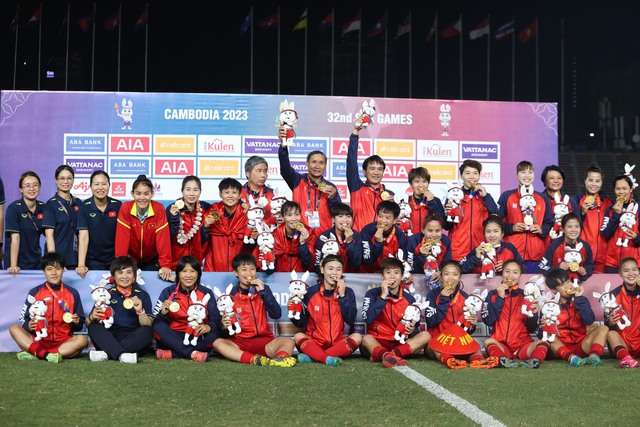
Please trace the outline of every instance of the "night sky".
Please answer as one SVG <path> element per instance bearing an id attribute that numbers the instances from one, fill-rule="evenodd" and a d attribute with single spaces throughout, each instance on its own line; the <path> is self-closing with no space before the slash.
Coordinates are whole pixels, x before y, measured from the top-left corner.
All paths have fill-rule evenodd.
<path id="1" fill-rule="evenodd" d="M 306 94 L 331 96 L 331 27 L 320 33 L 319 25 L 334 6 L 335 18 L 333 95 L 344 96 L 435 98 L 435 38 L 425 42 L 437 14 L 439 32 L 462 16 L 463 99 L 487 100 L 487 36 L 471 41 L 468 32 L 491 15 L 489 100 L 564 102 L 560 107 L 565 119 L 565 138 L 569 146 L 583 142 L 588 131 L 598 131 L 598 101 L 607 95 L 613 116 L 624 115 L 630 127 L 640 107 L 638 87 L 640 40 L 630 2 L 608 2 L 593 9 L 577 2 L 517 1 L 463 2 L 459 1 L 387 2 L 374 6 L 369 2 L 213 2 L 193 1 L 171 2 L 149 1 L 147 92 L 251 93 L 250 30 L 242 37 L 240 31 L 251 5 L 255 3 L 253 33 L 253 93 L 304 94 L 304 30 L 291 31 L 308 6 Z M 118 28 L 109 33 L 104 22 L 116 12 L 121 1 L 96 1 L 95 50 L 92 37 L 92 25 L 85 33 L 78 24 L 81 18 L 90 16 L 94 1 L 70 1 L 68 90 L 92 90 L 92 53 L 94 56 L 93 91 L 116 91 L 133 91 L 145 91 L 145 27 L 133 31 L 147 1 L 129 0 L 122 2 L 120 53 L 120 71 L 118 79 Z M 4 1 L 0 7 L 1 53 L 0 88 L 13 89 L 16 32 L 11 25 L 19 3 L 20 11 L 15 89 L 30 90 L 38 89 L 38 25 L 28 25 L 40 1 Z M 49 0 L 42 5 L 41 90 L 65 90 L 66 20 L 67 1 Z M 439 34 L 437 98 L 460 99 L 460 36 L 445 39 Z M 515 93 L 512 93 L 512 39 L 495 40 L 495 30 L 515 18 Z M 358 58 L 358 32 L 342 35 L 341 26 L 356 16 L 362 9 L 362 41 Z M 280 77 L 278 85 L 278 29 L 260 29 L 258 24 L 277 12 L 280 5 Z M 384 33 L 370 38 L 369 31 L 387 11 L 387 45 Z M 524 44 L 517 36 L 538 17 L 537 35 Z M 412 13 L 411 33 L 396 38 L 398 27 Z M 562 20 L 564 24 L 564 75 L 561 68 Z M 536 85 L 536 45 L 539 81 Z M 54 78 L 45 78 L 46 71 L 54 71 Z M 386 89 L 384 81 L 385 61 L 387 69 Z M 564 76 L 564 99 L 560 87 Z M 361 69 L 358 91 L 358 62 Z"/>

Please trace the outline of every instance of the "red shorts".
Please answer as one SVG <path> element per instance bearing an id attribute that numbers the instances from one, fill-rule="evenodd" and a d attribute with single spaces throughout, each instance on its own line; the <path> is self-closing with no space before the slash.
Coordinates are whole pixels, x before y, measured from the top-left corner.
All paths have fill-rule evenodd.
<path id="1" fill-rule="evenodd" d="M 506 356 L 511 359 L 515 359 L 526 360 L 530 357 L 526 354 L 529 347 L 533 341 L 529 342 L 531 343 L 527 343 L 520 347 L 515 349 L 508 347 L 504 342 L 500 342 L 504 350 Z"/>
<path id="2" fill-rule="evenodd" d="M 252 338 L 235 338 L 231 340 L 243 351 L 254 354 L 259 354 L 267 357 L 266 346 L 276 338 L 274 337 L 254 337 Z"/>
<path id="3" fill-rule="evenodd" d="M 581 341 L 575 344 L 568 345 L 564 345 L 568 348 L 571 353 L 579 357 L 584 358 L 588 357 L 588 354 L 583 350 L 582 345 L 584 338 Z"/>
<path id="4" fill-rule="evenodd" d="M 58 348 L 64 343 L 73 337 L 73 336 L 63 340 L 55 341 L 43 339 L 39 341 L 38 342 L 41 348 L 48 352 L 52 352 L 53 351 L 58 352 Z"/>
<path id="5" fill-rule="evenodd" d="M 376 339 L 380 345 L 386 349 L 387 351 L 391 351 L 400 345 L 399 341 L 393 340 L 387 340 L 379 338 L 376 338 Z"/>

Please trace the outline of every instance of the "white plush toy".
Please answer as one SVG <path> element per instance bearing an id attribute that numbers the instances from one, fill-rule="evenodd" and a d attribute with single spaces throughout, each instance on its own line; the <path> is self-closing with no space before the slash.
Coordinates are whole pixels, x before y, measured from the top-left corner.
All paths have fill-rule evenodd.
<path id="1" fill-rule="evenodd" d="M 216 300 L 217 308 L 221 316 L 229 315 L 229 319 L 231 323 L 227 328 L 229 335 L 231 336 L 242 331 L 238 315 L 234 311 L 234 303 L 233 298 L 229 295 L 234 285 L 229 284 L 224 294 L 216 287 L 214 287 L 213 292 L 217 299 Z"/>
<path id="2" fill-rule="evenodd" d="M 362 118 L 362 123 L 358 128 L 365 128 L 365 129 L 369 126 L 374 124 L 374 117 L 376 109 L 374 100 L 372 98 L 369 102 L 365 101 L 363 102 L 362 107 L 356 115 L 356 118 Z"/>
<path id="3" fill-rule="evenodd" d="M 322 235 L 318 239 L 324 243 L 322 247 L 321 252 L 322 259 L 329 255 L 338 255 L 340 250 L 339 243 L 336 237 L 333 233 L 329 233 L 329 237 Z"/>
<path id="4" fill-rule="evenodd" d="M 541 315 L 540 322 L 542 333 L 542 340 L 545 342 L 554 342 L 558 331 L 557 325 L 558 319 L 558 315 L 562 312 L 559 303 L 560 293 L 556 293 L 555 297 L 551 297 L 551 293 L 547 293 L 541 309 Z"/>
<path id="5" fill-rule="evenodd" d="M 303 308 L 303 304 L 302 304 L 304 296 L 307 292 L 308 285 L 307 285 L 306 281 L 309 275 L 309 271 L 306 271 L 300 279 L 294 269 L 291 273 L 291 279 L 289 286 L 289 292 L 288 315 L 289 318 L 293 318 L 299 321 Z"/>
<path id="6" fill-rule="evenodd" d="M 400 209 L 400 214 L 398 218 L 398 222 L 397 224 L 407 237 L 409 237 L 413 235 L 412 227 L 412 223 L 410 219 L 412 213 L 412 209 L 409 203 L 405 202 L 403 198 L 399 203 Z"/>
<path id="7" fill-rule="evenodd" d="M 186 327 L 183 344 L 188 346 L 190 342 L 192 346 L 197 345 L 197 342 L 200 335 L 196 333 L 195 329 L 201 324 L 202 324 L 207 317 L 208 313 L 207 308 L 207 304 L 210 298 L 210 294 L 206 293 L 201 301 L 198 300 L 196 292 L 192 291 L 190 295 L 191 301 L 187 311 L 187 329 Z"/>
<path id="8" fill-rule="evenodd" d="M 638 204 L 634 202 L 630 202 L 628 206 L 624 208 L 620 217 L 619 227 L 623 232 L 627 232 L 631 230 L 636 223 L 636 217 L 638 210 Z M 628 247 L 629 238 L 625 237 L 619 236 L 616 242 L 616 246 Z"/>
<path id="9" fill-rule="evenodd" d="M 554 195 L 555 205 L 553 209 L 554 217 L 554 224 L 552 228 L 549 233 L 550 239 L 555 239 L 561 237 L 563 234 L 561 223 L 564 216 L 569 213 L 569 207 L 570 197 L 565 194 L 561 200 L 559 192 Z"/>
<path id="10" fill-rule="evenodd" d="M 421 320 L 421 312 L 431 304 L 427 301 L 420 304 L 416 303 L 409 305 L 405 308 L 404 314 L 402 319 L 399 323 L 394 334 L 394 339 L 404 345 L 409 334 L 408 335 L 408 330 L 412 329 Z"/>
<path id="11" fill-rule="evenodd" d="M 256 240 L 259 250 L 259 256 L 258 261 L 263 271 L 271 270 L 275 270 L 275 256 L 273 251 L 275 242 L 275 239 L 272 233 L 273 229 L 269 225 L 257 223 L 256 228 L 259 233 Z"/>
<path id="12" fill-rule="evenodd" d="M 101 316 L 99 322 L 103 324 L 105 328 L 109 328 L 113 325 L 114 321 L 113 312 L 110 306 L 111 298 L 111 294 L 108 289 L 104 286 L 98 285 L 99 286 L 90 285 L 92 289 L 91 296 L 94 302 L 94 307 L 104 310 L 104 312 Z"/>
<path id="13" fill-rule="evenodd" d="M 563 260 L 569 264 L 569 268 L 568 275 L 572 279 L 574 288 L 577 288 L 579 285 L 579 274 L 577 273 L 581 266 L 583 261 L 581 252 L 580 252 L 583 247 L 583 242 L 578 242 L 574 248 L 569 246 L 565 246 L 565 254 Z"/>
<path id="14" fill-rule="evenodd" d="M 257 224 L 262 222 L 264 218 L 265 214 L 264 209 L 266 205 L 262 206 L 251 197 L 248 197 L 250 207 L 247 212 L 248 221 L 243 242 L 246 244 L 256 244 L 255 240 L 251 236 L 252 232 L 257 229 Z"/>
<path id="15" fill-rule="evenodd" d="M 544 288 L 545 280 L 544 276 L 533 275 L 527 282 L 524 287 L 524 298 L 523 303 L 521 307 L 521 312 L 526 316 L 531 318 L 534 314 L 532 309 L 532 305 L 535 301 L 539 301 L 542 295 L 542 292 Z"/>
<path id="16" fill-rule="evenodd" d="M 46 302 L 52 299 L 50 298 L 46 298 L 43 300 L 36 300 L 33 296 L 29 294 L 27 298 L 28 302 L 32 305 L 29 308 L 29 314 L 31 319 L 35 319 L 37 323 L 34 331 L 36 336 L 34 337 L 34 341 L 39 341 L 43 338 L 48 337 L 48 323 L 45 316 L 48 308 Z"/>
<path id="17" fill-rule="evenodd" d="M 495 258 L 497 254 L 495 247 L 490 243 L 483 243 L 484 248 L 481 264 L 481 272 L 480 279 L 490 279 L 494 277 L 496 272 Z M 490 250 L 485 250 L 490 247 Z"/>
<path id="18" fill-rule="evenodd" d="M 465 332 L 469 330 L 473 324 L 470 319 L 477 318 L 477 312 L 481 310 L 488 292 L 485 288 L 481 293 L 479 289 L 475 289 L 474 293 L 470 294 L 465 301 L 462 316 L 457 320 L 457 324 L 463 328 Z"/>
<path id="19" fill-rule="evenodd" d="M 461 201 L 465 198 L 464 193 L 462 189 L 462 184 L 459 182 L 449 182 L 448 185 L 446 206 L 445 206 L 447 218 L 446 219 L 447 222 L 458 223 L 460 222 L 460 217 L 463 215 L 460 206 Z"/>
<path id="20" fill-rule="evenodd" d="M 292 144 L 295 137 L 294 127 L 296 127 L 297 123 L 298 115 L 294 108 L 294 103 L 293 101 L 289 103 L 286 99 L 280 105 L 280 113 L 279 117 L 280 125 L 285 128 L 286 134 L 282 141 L 282 146 L 285 147 L 289 146 Z"/>
<path id="21" fill-rule="evenodd" d="M 611 282 L 607 282 L 605 286 L 605 290 L 603 294 L 594 292 L 593 297 L 598 298 L 605 315 L 606 319 L 616 314 L 619 314 L 619 319 L 616 324 L 619 330 L 623 330 L 631 325 L 631 323 L 624 309 L 618 304 L 614 295 L 610 291 Z"/>
<path id="22" fill-rule="evenodd" d="M 270 212 L 272 217 L 277 218 L 280 214 L 281 208 L 283 204 L 287 201 L 285 194 L 278 186 L 274 190 L 274 195 L 271 200 L 270 205 Z"/>
<path id="23" fill-rule="evenodd" d="M 519 203 L 523 217 L 523 222 L 525 225 L 525 229 L 528 231 L 532 225 L 536 222 L 536 218 L 534 216 L 534 211 L 537 203 L 533 195 L 534 194 L 534 190 L 533 186 L 528 186 L 523 185 L 520 187 L 520 191 L 521 197 Z"/>
<path id="24" fill-rule="evenodd" d="M 437 257 L 441 254 L 442 250 L 439 240 L 438 242 L 433 243 L 430 249 L 425 261 L 424 268 L 425 274 L 429 276 L 436 272 L 438 269 Z"/>

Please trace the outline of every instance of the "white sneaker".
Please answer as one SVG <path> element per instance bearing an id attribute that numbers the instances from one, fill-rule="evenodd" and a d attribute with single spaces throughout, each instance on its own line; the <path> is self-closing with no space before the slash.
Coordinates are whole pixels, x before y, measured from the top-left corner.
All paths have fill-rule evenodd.
<path id="1" fill-rule="evenodd" d="M 119 358 L 120 363 L 130 363 L 134 364 L 137 363 L 137 353 L 122 353 Z"/>
<path id="2" fill-rule="evenodd" d="M 89 354 L 91 362 L 97 362 L 104 361 L 108 360 L 108 356 L 106 352 L 102 351 L 95 350 L 91 350 Z"/>

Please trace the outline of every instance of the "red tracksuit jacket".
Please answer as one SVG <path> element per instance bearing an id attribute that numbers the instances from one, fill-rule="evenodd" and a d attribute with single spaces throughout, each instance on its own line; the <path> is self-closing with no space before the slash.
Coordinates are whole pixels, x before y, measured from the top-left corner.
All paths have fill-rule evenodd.
<path id="1" fill-rule="evenodd" d="M 572 345 L 580 343 L 584 339 L 587 334 L 587 325 L 594 323 L 595 317 L 588 299 L 584 296 L 572 298 L 567 304 L 561 304 L 561 312 L 558 316 L 557 326 L 558 330 L 557 338 L 565 345 Z"/>
<path id="2" fill-rule="evenodd" d="M 209 227 L 209 242 L 205 252 L 205 258 L 204 271 L 228 272 L 232 271 L 231 260 L 239 253 L 243 250 L 244 246 L 243 240 L 248 221 L 247 217 L 239 203 L 236 205 L 235 210 L 231 218 L 225 215 L 226 210 L 223 202 L 217 202 L 212 205 L 211 209 L 207 214 L 213 211 L 219 212 L 220 218 Z"/>
<path id="3" fill-rule="evenodd" d="M 627 247 L 617 245 L 618 239 L 627 240 L 627 235 L 620 227 L 620 219 L 622 214 L 618 214 L 613 210 L 613 206 L 609 206 L 605 212 L 605 216 L 601 230 L 603 237 L 608 240 L 608 247 L 605 262 L 605 266 L 618 268 L 620 260 L 626 257 L 632 257 L 639 261 L 640 253 L 638 248 L 640 247 L 640 233 L 635 240 L 628 239 Z M 639 226 L 640 216 L 636 214 L 636 222 L 631 229 L 636 233 L 639 233 Z M 632 202 L 624 204 L 624 208 L 627 208 Z"/>
<path id="4" fill-rule="evenodd" d="M 365 295 L 362 311 L 362 315 L 367 324 L 367 333 L 378 339 L 393 341 L 396 328 L 403 317 L 406 307 L 416 301 L 408 291 L 400 289 L 398 298 L 394 298 L 390 296 L 387 300 L 380 298 L 381 288 L 377 287 L 369 290 Z M 418 333 L 419 329 L 416 324 L 412 336 Z"/>
<path id="5" fill-rule="evenodd" d="M 276 259 L 276 265 L 275 272 L 307 271 L 312 271 L 314 266 L 314 252 L 316 245 L 316 237 L 312 230 L 307 227 L 309 234 L 309 238 L 300 246 L 299 241 L 298 233 L 295 233 L 293 239 L 289 239 L 286 235 L 286 228 L 285 224 L 280 224 L 273 232 L 275 242 L 273 251 Z"/>
<path id="6" fill-rule="evenodd" d="M 604 265 L 606 260 L 607 246 L 607 240 L 600 232 L 605 216 L 605 211 L 614 203 L 605 195 L 601 192 L 596 198 L 595 202 L 596 206 L 588 211 L 587 214 L 582 214 L 582 209 L 578 209 L 582 219 L 582 227 L 581 238 L 589 243 L 592 249 L 596 271 L 604 272 Z M 586 191 L 584 194 L 573 196 L 578 207 L 582 206 L 587 195 Z"/>
<path id="7" fill-rule="evenodd" d="M 492 329 L 492 338 L 505 345 L 514 353 L 524 346 L 530 344 L 533 340 L 530 334 L 536 330 L 538 321 L 538 316 L 537 314 L 530 318 L 521 313 L 521 309 L 524 299 L 524 292 L 520 289 L 516 289 L 506 293 L 504 299 L 499 297 L 496 290 L 490 291 L 486 298 L 486 311 L 483 312 L 482 317 L 485 324 Z"/>
<path id="8" fill-rule="evenodd" d="M 637 357 L 640 352 L 640 289 L 636 288 L 635 292 L 630 292 L 623 284 L 611 292 L 615 295 L 617 303 L 622 307 L 632 324 L 621 331 L 619 329 L 618 331 L 626 344 L 630 352 L 634 353 L 633 357 Z M 617 326 L 613 328 L 617 330 Z"/>
<path id="9" fill-rule="evenodd" d="M 170 269 L 175 270 L 178 260 L 184 256 L 193 256 L 201 263 L 204 258 L 206 246 L 208 239 L 208 229 L 204 227 L 204 223 L 205 217 L 211 206 L 209 203 L 203 201 L 198 203 L 202 210 L 202 214 L 201 223 L 198 230 L 195 235 L 184 244 L 178 244 L 177 237 L 180 225 L 180 218 L 182 217 L 184 221 L 183 230 L 185 234 L 189 233 L 193 226 L 197 216 L 197 209 L 192 212 L 187 210 L 175 216 L 170 214 L 171 205 L 167 206 L 166 213 L 168 219 L 171 239 L 172 263 Z"/>
<path id="10" fill-rule="evenodd" d="M 264 290 L 256 293 L 254 289 L 249 289 L 250 293 L 246 293 L 236 284 L 230 292 L 234 302 L 234 311 L 239 318 L 242 331 L 238 334 L 233 335 L 230 339 L 241 338 L 270 337 L 275 337 L 267 319 L 267 315 L 273 319 L 279 319 L 281 316 L 281 307 L 275 298 L 270 288 L 266 284 Z"/>
<path id="11" fill-rule="evenodd" d="M 466 292 L 458 289 L 455 293 L 450 296 L 444 296 L 440 294 L 441 288 L 430 289 L 426 300 L 430 302 L 430 307 L 435 308 L 435 311 L 429 311 L 426 315 L 426 322 L 428 331 L 434 339 L 450 326 L 457 322 L 462 315 L 465 302 L 468 296 Z M 468 334 L 472 334 L 475 328 L 468 330 Z"/>

